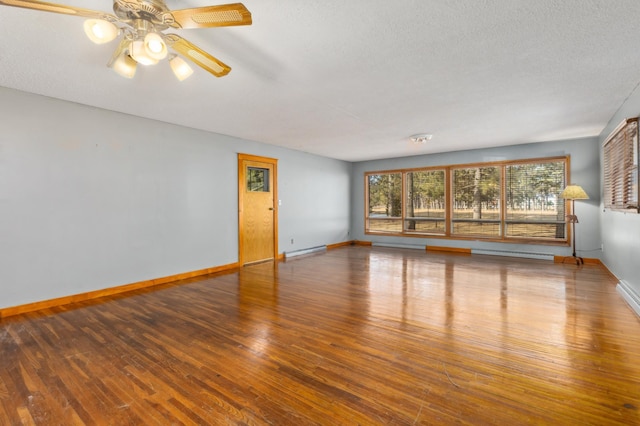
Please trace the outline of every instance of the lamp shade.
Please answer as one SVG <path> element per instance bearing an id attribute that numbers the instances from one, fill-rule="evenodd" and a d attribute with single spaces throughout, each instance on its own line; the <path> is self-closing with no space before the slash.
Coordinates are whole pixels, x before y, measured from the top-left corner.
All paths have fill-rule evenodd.
<path id="1" fill-rule="evenodd" d="M 84 29 L 87 36 L 91 41 L 97 44 L 101 44 L 109 42 L 115 39 L 118 34 L 118 28 L 111 22 L 99 19 L 89 19 L 84 22 Z"/>
<path id="2" fill-rule="evenodd" d="M 193 73 L 193 69 L 181 58 L 176 56 L 169 61 L 170 66 L 176 77 L 179 81 L 182 81 L 189 77 Z"/>
<path id="3" fill-rule="evenodd" d="M 560 195 L 561 198 L 571 200 L 585 199 L 589 199 L 589 197 L 582 187 L 578 186 L 580 185 L 571 184 L 564 189 Z"/>
<path id="4" fill-rule="evenodd" d="M 130 51 L 130 56 L 137 62 L 145 66 L 150 65 L 155 65 L 159 60 L 149 56 L 145 47 L 144 40 L 135 40 L 131 42 Z"/>
<path id="5" fill-rule="evenodd" d="M 123 52 L 122 54 L 118 56 L 116 60 L 113 62 L 112 67 L 114 71 L 123 77 L 131 79 L 135 76 L 137 66 L 137 62 L 134 60 L 127 54 Z"/>
<path id="6" fill-rule="evenodd" d="M 163 59 L 167 56 L 168 52 L 167 46 L 162 38 L 159 34 L 154 32 L 150 32 L 145 36 L 144 41 L 144 46 L 147 56 L 157 61 Z"/>

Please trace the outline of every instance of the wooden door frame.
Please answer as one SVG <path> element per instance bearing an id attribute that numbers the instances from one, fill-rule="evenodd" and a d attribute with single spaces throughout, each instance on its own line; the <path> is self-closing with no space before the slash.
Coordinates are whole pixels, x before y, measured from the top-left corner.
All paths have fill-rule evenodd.
<path id="1" fill-rule="evenodd" d="M 277 167 L 278 159 L 267 157 L 256 156 L 250 154 L 238 153 L 238 247 L 239 251 L 238 256 L 240 266 L 244 266 L 243 241 L 244 230 L 243 217 L 243 198 L 246 182 L 245 170 L 244 165 L 244 161 L 253 161 L 271 164 L 273 167 L 273 185 L 272 189 L 273 203 L 273 243 L 274 261 L 279 260 L 278 245 L 278 203 L 277 190 L 278 186 L 277 181 Z"/>

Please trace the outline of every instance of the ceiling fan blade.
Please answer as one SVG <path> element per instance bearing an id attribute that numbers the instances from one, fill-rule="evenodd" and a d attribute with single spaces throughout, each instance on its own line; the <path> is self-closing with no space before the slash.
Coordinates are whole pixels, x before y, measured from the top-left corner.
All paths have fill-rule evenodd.
<path id="1" fill-rule="evenodd" d="M 183 56 L 214 75 L 217 77 L 222 77 L 230 72 L 231 68 L 208 53 L 194 45 L 190 42 L 179 36 L 174 34 L 167 34 L 165 37 L 165 42 L 172 48 Z"/>
<path id="2" fill-rule="evenodd" d="M 178 10 L 167 12 L 167 15 L 172 15 L 174 23 L 170 23 L 168 18 L 165 22 L 175 28 L 200 28 L 229 26 L 250 25 L 252 22 L 251 14 L 242 3 L 229 4 Z"/>
<path id="3" fill-rule="evenodd" d="M 89 18 L 100 19 L 112 22 L 116 22 L 118 18 L 111 14 L 104 12 L 70 6 L 44 2 L 33 0 L 0 0 L 0 5 L 10 6 L 36 10 L 63 14 L 79 16 Z"/>

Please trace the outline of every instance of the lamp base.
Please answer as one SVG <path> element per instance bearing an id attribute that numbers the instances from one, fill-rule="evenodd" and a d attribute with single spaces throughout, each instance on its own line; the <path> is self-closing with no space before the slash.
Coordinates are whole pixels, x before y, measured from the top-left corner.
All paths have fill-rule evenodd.
<path id="1" fill-rule="evenodd" d="M 571 255 L 573 256 L 566 256 L 564 257 L 562 262 L 563 264 L 566 263 L 566 260 L 569 259 L 577 265 L 584 265 L 584 261 L 583 258 L 575 255 Z"/>

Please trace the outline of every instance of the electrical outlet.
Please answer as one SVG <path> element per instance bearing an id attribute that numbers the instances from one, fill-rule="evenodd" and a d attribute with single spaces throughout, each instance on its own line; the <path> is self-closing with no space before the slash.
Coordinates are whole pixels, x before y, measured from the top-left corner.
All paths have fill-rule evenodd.
<path id="1" fill-rule="evenodd" d="M 294 244 L 294 240 L 295 239 L 291 238 L 291 244 Z"/>

